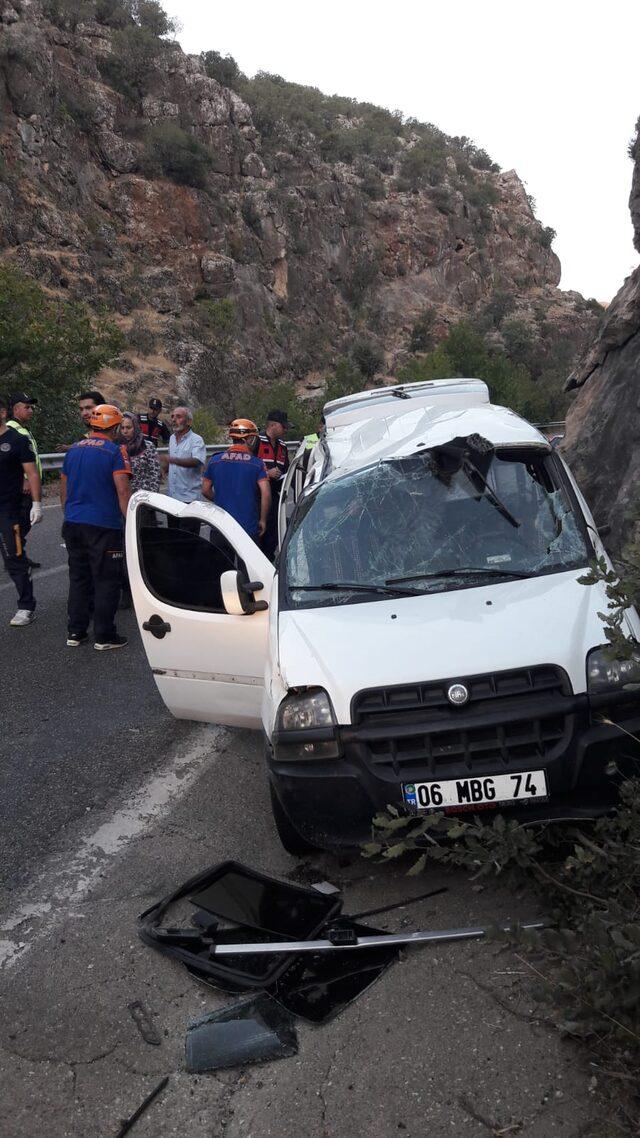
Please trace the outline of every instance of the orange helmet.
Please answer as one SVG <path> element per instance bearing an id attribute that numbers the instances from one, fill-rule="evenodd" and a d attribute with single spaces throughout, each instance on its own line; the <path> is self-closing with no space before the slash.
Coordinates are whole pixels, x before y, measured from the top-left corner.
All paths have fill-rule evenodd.
<path id="1" fill-rule="evenodd" d="M 97 429 L 105 431 L 121 424 L 123 420 L 123 416 L 121 412 L 116 406 L 108 404 L 101 404 L 92 409 L 89 419 L 89 425 Z"/>
<path id="2" fill-rule="evenodd" d="M 228 432 L 230 438 L 242 442 L 257 437 L 258 433 L 257 425 L 253 421 L 243 418 L 237 418 L 230 423 Z"/>

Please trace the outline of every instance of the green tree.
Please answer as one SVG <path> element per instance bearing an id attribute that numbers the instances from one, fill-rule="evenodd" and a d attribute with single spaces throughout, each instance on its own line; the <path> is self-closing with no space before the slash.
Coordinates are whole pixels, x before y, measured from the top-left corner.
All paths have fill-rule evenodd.
<path id="1" fill-rule="evenodd" d="M 562 401 L 561 387 L 546 383 L 535 382 L 524 365 L 510 360 L 504 352 L 487 348 L 482 335 L 467 322 L 461 322 L 452 328 L 447 339 L 425 356 L 413 360 L 398 373 L 402 381 L 417 381 L 437 378 L 464 377 L 483 379 L 488 384 L 493 402 L 512 408 L 533 423 L 552 420 L 558 412 L 558 403 Z"/>
<path id="2" fill-rule="evenodd" d="M 123 345 L 123 335 L 110 320 L 92 317 L 80 304 L 65 302 L 48 296 L 36 282 L 12 266 L 0 266 L 0 382 L 4 391 L 23 388 L 38 399 L 38 417 L 33 427 L 41 450 L 46 452 L 62 440 L 69 439 L 76 428 L 77 411 L 73 400 L 82 388 L 90 385 L 102 367 L 114 361 Z"/>
<path id="3" fill-rule="evenodd" d="M 229 54 L 225 55 L 213 50 L 201 53 L 200 57 L 206 73 L 210 77 L 216 80 L 222 85 L 232 89 L 237 89 L 240 80 L 244 78 L 235 59 Z"/>

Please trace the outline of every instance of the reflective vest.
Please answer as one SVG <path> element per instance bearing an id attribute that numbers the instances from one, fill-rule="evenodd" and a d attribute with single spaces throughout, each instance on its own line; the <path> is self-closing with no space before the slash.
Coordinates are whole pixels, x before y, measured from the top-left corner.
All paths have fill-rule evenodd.
<path id="1" fill-rule="evenodd" d="M 12 419 L 12 420 L 7 421 L 7 426 L 12 428 L 22 435 L 28 438 L 35 456 L 36 466 L 40 477 L 42 477 L 42 467 L 38 452 L 37 444 L 34 437 L 27 427 L 17 421 Z"/>

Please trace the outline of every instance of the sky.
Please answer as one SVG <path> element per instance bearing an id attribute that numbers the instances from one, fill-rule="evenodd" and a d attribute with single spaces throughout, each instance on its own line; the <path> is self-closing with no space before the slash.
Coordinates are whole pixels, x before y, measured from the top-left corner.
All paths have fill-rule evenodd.
<path id="1" fill-rule="evenodd" d="M 451 135 L 468 135 L 504 169 L 515 169 L 535 199 L 538 219 L 558 232 L 553 247 L 563 263 L 561 286 L 609 302 L 640 259 L 633 247 L 628 205 L 632 166 L 627 151 L 640 111 L 640 85 L 637 78 L 637 45 L 640 40 L 640 4 L 631 0 L 535 0 L 447 0 L 321 0 L 256 0 L 219 4 L 204 0 L 165 0 L 163 7 L 182 24 L 177 38 L 188 53 L 212 49 L 233 56 L 247 76 L 261 70 L 282 75 L 285 79 L 401 111 L 405 116 L 432 123 Z"/>

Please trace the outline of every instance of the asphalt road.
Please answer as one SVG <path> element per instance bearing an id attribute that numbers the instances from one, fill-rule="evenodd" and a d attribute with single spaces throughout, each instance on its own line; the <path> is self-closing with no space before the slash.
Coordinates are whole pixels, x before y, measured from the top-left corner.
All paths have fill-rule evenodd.
<path id="1" fill-rule="evenodd" d="M 68 848 L 74 841 L 78 823 L 84 823 L 87 814 L 105 807 L 160 764 L 167 746 L 177 746 L 189 733 L 189 726 L 175 721 L 160 702 L 145 658 L 132 611 L 119 614 L 119 630 L 130 637 L 128 648 L 112 653 L 96 653 L 90 643 L 74 650 L 66 647 L 66 556 L 60 535 L 61 511 L 56 505 L 45 508 L 43 522 L 34 528 L 28 542 L 28 552 L 43 567 L 33 573 L 37 605 L 37 621 L 25 628 L 12 628 L 7 625 L 17 606 L 14 585 L 0 568 L 0 846 L 3 888 L 12 888 L 28 878 L 41 859 L 55 848 Z"/>
<path id="2" fill-rule="evenodd" d="M 184 1038 L 189 1019 L 235 998 L 195 984 L 179 965 L 146 948 L 136 937 L 136 915 L 193 873 L 223 859 L 234 858 L 281 877 L 308 882 L 329 879 L 343 890 L 345 912 L 363 911 L 446 884 L 448 893 L 375 919 L 379 928 L 451 927 L 536 915 L 531 898 L 515 897 L 492 884 L 480 890 L 463 875 L 432 869 L 425 878 L 406 878 L 406 864 L 375 866 L 356 857 L 348 865 L 324 854 L 298 862 L 283 851 L 273 829 L 259 739 L 253 733 L 175 722 L 165 713 L 150 676 L 131 613 L 120 623 L 132 642 L 120 653 L 65 648 L 65 587 L 58 510 L 48 509 L 30 550 L 44 564 L 37 580 L 38 620 L 26 630 L 9 629 L 15 599 L 0 577 L 1 825 L 0 970 L 0 1130 L 4 1138 L 116 1138 L 121 1125 L 165 1075 L 170 1084 L 134 1126 L 134 1138 L 194 1135 L 198 1138 L 431 1138 L 519 1135 L 523 1138 L 605 1138 L 610 1132 L 592 1091 L 597 1088 L 584 1056 L 557 1034 L 534 999 L 527 962 L 496 943 L 475 941 L 412 951 L 332 1023 L 318 1029 L 298 1023 L 299 1053 L 281 1062 L 202 1075 L 185 1072 Z M 129 1006 L 142 1002 L 160 1042 L 144 1041 Z"/>

